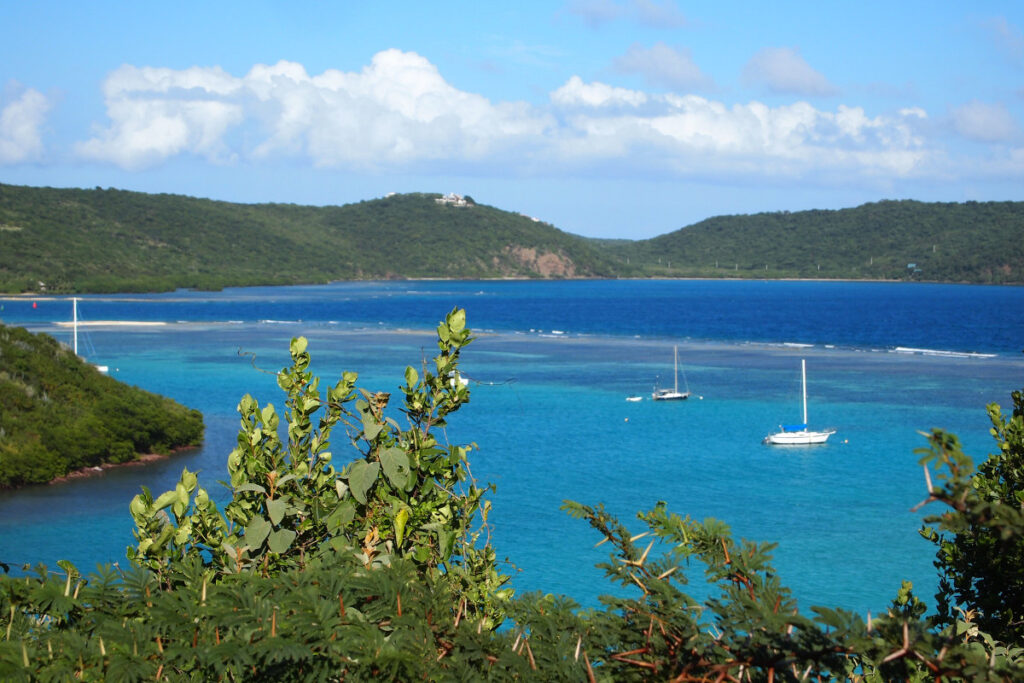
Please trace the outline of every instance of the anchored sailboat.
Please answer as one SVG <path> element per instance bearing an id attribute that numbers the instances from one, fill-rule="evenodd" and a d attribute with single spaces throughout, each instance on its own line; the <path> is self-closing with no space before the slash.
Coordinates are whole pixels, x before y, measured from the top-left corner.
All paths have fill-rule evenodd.
<path id="1" fill-rule="evenodd" d="M 79 322 L 77 305 L 79 298 L 72 298 L 73 306 L 73 350 L 75 355 L 79 355 L 78 332 L 78 324 Z M 108 366 L 92 364 L 102 373 L 107 373 L 109 369 Z"/>
<path id="2" fill-rule="evenodd" d="M 836 430 L 812 431 L 807 430 L 807 408 L 806 361 L 802 358 L 801 363 L 802 375 L 803 423 L 798 425 L 780 425 L 780 432 L 765 437 L 764 443 L 772 445 L 808 445 L 825 443 Z"/>
<path id="3" fill-rule="evenodd" d="M 663 388 L 659 388 L 656 386 L 652 394 L 652 400 L 658 401 L 679 400 L 686 400 L 690 395 L 684 372 L 684 383 L 686 386 L 686 390 L 680 393 L 678 385 L 678 347 L 674 345 L 674 384 L 673 389 Z"/>

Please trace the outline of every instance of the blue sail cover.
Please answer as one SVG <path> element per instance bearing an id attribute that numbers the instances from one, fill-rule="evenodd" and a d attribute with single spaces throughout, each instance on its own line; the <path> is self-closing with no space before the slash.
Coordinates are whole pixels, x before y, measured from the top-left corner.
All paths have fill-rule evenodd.
<path id="1" fill-rule="evenodd" d="M 807 427 L 806 423 L 802 424 L 790 425 L 782 425 L 783 432 L 793 432 L 806 431 Z"/>

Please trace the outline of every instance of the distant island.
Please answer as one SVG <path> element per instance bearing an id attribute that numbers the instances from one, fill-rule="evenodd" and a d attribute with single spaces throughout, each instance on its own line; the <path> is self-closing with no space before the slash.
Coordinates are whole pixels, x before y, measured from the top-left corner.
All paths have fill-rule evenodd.
<path id="1" fill-rule="evenodd" d="M 440 278 L 469 279 L 512 278 L 735 278 L 768 279 L 802 278 L 1024 284 L 1024 202 L 925 203 L 914 201 L 883 201 L 854 208 L 714 217 L 655 238 L 635 241 L 586 238 L 568 233 L 535 218 L 477 203 L 470 197 L 432 193 L 399 194 L 342 206 L 315 207 L 286 204 L 239 204 L 167 194 L 149 194 L 111 189 L 53 189 L 0 184 L 0 293 L 152 292 L 188 288 L 216 290 L 228 286 L 307 284 L 341 280 Z"/>
<path id="2" fill-rule="evenodd" d="M 177 449 L 198 445 L 202 442 L 204 427 L 202 414 L 169 399 L 120 382 L 103 374 L 48 335 L 31 333 L 24 329 L 0 324 L 0 489 L 47 482 L 76 473 L 168 454 Z"/>

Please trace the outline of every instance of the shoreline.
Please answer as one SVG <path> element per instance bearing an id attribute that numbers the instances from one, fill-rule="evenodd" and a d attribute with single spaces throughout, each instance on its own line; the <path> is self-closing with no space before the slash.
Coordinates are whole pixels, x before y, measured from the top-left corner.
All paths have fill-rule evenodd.
<path id="1" fill-rule="evenodd" d="M 57 485 L 81 479 L 90 478 L 103 475 L 108 470 L 120 468 L 144 466 L 151 463 L 169 459 L 171 455 L 155 454 L 143 454 L 132 460 L 121 463 L 104 463 L 99 465 L 80 468 L 46 482 L 46 486 Z"/>
<path id="2" fill-rule="evenodd" d="M 267 287 L 296 287 L 350 283 L 442 282 L 494 282 L 498 281 L 519 282 L 542 282 L 615 281 L 619 280 L 636 281 L 656 280 L 671 281 L 705 281 L 822 282 L 870 283 L 954 285 L 1012 287 L 1023 287 L 1024 282 L 985 282 L 919 279 L 915 280 L 878 278 L 834 277 L 751 277 L 723 275 L 719 276 L 680 276 L 676 277 L 654 276 L 598 277 L 583 276 L 558 278 L 498 277 L 461 278 L 455 277 L 418 277 L 400 278 L 342 279 L 289 284 L 284 285 L 249 284 L 227 285 L 218 290 L 205 290 L 185 287 L 172 290 L 162 290 L 122 292 L 88 292 L 73 294 L 63 294 L 23 292 L 0 292 L 0 301 L 22 301 L 29 299 L 44 301 L 55 301 L 68 300 L 77 296 L 90 296 L 110 298 L 172 293 L 177 291 L 221 293 L 226 289 L 241 289 Z"/>

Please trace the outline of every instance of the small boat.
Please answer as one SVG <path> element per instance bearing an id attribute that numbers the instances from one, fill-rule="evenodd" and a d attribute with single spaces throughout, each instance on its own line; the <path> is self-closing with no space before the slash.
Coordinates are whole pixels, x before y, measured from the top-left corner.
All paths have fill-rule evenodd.
<path id="1" fill-rule="evenodd" d="M 796 425 L 780 425 L 780 431 L 764 438 L 763 443 L 771 445 L 809 445 L 825 443 L 830 436 L 835 433 L 835 430 L 811 431 L 807 430 L 807 401 L 806 378 L 806 361 L 802 358 L 801 363 L 802 375 L 803 423 Z"/>
<path id="2" fill-rule="evenodd" d="M 78 303 L 79 298 L 72 298 L 73 306 L 73 350 L 75 355 L 79 355 L 78 330 L 79 323 L 77 302 Z M 94 367 L 100 372 L 106 374 L 109 370 L 108 366 L 93 364 Z"/>
<path id="3" fill-rule="evenodd" d="M 684 383 L 686 386 L 686 390 L 680 393 L 678 385 L 678 347 L 674 345 L 674 385 L 672 389 L 655 387 L 652 396 L 652 400 L 659 401 L 683 400 L 688 399 L 690 395 L 684 372 Z"/>
<path id="4" fill-rule="evenodd" d="M 627 396 L 625 400 L 629 402 L 638 402 L 643 401 L 642 396 L 636 395 L 630 395 L 632 396 Z"/>

